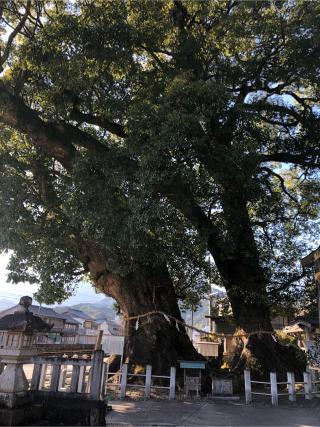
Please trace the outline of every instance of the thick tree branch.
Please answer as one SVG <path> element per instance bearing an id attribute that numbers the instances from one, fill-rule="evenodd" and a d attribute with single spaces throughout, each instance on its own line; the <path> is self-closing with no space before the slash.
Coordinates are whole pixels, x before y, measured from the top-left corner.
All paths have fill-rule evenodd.
<path id="1" fill-rule="evenodd" d="M 251 112 L 255 111 L 259 113 L 263 111 L 273 114 L 278 112 L 281 116 L 285 116 L 285 115 L 293 117 L 296 121 L 300 123 L 304 123 L 305 121 L 303 114 L 299 113 L 296 109 L 287 107 L 281 105 L 265 103 L 266 102 L 259 102 L 255 103 L 249 104 L 244 104 L 243 108 Z M 261 119 L 262 118 L 264 117 L 260 115 Z"/>
<path id="2" fill-rule="evenodd" d="M 123 138 L 127 136 L 123 126 L 117 123 L 111 121 L 105 118 L 103 118 L 90 114 L 82 113 L 78 108 L 74 107 L 70 114 L 70 119 L 75 121 L 82 122 L 95 125 L 104 129 L 113 134 Z"/>
<path id="3" fill-rule="evenodd" d="M 199 233 L 200 237 L 208 244 L 209 240 L 212 249 L 216 254 L 221 253 L 221 244 L 223 240 L 222 236 L 218 228 L 210 219 L 199 205 L 188 187 L 180 182 L 176 181 L 165 185 L 163 184 L 159 185 L 155 190 L 156 193 L 160 193 L 162 196 L 167 197 L 174 207 L 184 215 Z"/>
<path id="4" fill-rule="evenodd" d="M 303 154 L 293 154 L 289 152 L 283 152 L 267 154 L 262 154 L 258 156 L 258 160 L 262 163 L 269 162 L 289 163 L 314 168 L 320 167 L 320 149 L 316 149 L 312 151 L 309 151 Z"/>
<path id="5" fill-rule="evenodd" d="M 108 152 L 107 147 L 103 146 L 99 141 L 89 134 L 69 124 L 63 122 L 57 123 L 52 123 L 43 121 L 34 110 L 25 105 L 19 97 L 13 95 L 7 90 L 3 84 L 0 84 L 0 122 L 26 133 L 32 140 L 35 145 L 43 150 L 47 155 L 51 156 L 60 162 L 64 167 L 69 168 L 76 153 L 76 146 L 81 146 L 100 153 L 104 153 Z"/>

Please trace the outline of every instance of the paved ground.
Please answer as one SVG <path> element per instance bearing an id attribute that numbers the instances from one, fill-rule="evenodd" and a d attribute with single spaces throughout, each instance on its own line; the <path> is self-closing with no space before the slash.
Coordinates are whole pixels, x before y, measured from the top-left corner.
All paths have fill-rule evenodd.
<path id="1" fill-rule="evenodd" d="M 246 405 L 241 401 L 225 402 L 199 401 L 167 401 L 163 400 L 135 401 L 120 401 L 108 402 L 113 406 L 113 411 L 109 412 L 107 416 L 107 426 L 163 426 L 282 426 L 299 426 L 303 427 L 316 426 L 320 426 L 320 410 L 319 399 L 310 402 L 296 403 L 291 405 L 287 404 L 274 407 L 269 404 L 263 403 L 259 403 L 251 405 Z"/>

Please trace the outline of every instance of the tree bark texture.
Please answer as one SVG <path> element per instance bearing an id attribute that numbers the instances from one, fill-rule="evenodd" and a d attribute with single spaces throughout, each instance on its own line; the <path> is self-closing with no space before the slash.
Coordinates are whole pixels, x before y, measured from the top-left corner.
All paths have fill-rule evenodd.
<path id="1" fill-rule="evenodd" d="M 123 277 L 109 272 L 106 267 L 106 260 L 101 252 L 86 246 L 81 255 L 82 259 L 86 259 L 88 268 L 97 288 L 117 301 L 125 318 L 138 316 L 156 311 L 160 311 L 182 321 L 181 314 L 178 306 L 177 299 L 169 273 L 165 265 L 149 268 L 143 267 Z M 154 373 L 167 373 L 170 366 L 176 366 L 179 360 L 197 360 L 202 359 L 193 346 L 183 325 L 179 324 L 177 328 L 176 322 L 172 320 L 168 321 L 162 314 L 151 314 L 141 317 L 137 322 L 137 318 L 125 321 L 125 362 L 137 367 L 151 364 Z"/>
<path id="2" fill-rule="evenodd" d="M 246 204 L 240 192 L 229 188 L 222 196 L 222 203 L 226 225 L 228 232 L 227 243 L 224 250 L 217 251 L 217 242 L 209 237 L 208 242 L 209 249 L 215 261 L 227 293 L 232 309 L 235 322 L 239 330 L 249 334 L 248 338 L 240 340 L 233 362 L 233 370 L 241 372 L 247 366 L 255 370 L 264 377 L 268 377 L 270 371 L 277 371 L 281 378 L 285 378 L 288 370 L 300 375 L 305 368 L 305 360 L 302 350 L 282 345 L 274 338 L 269 304 L 266 290 L 267 282 L 264 272 L 260 265 L 258 252 Z"/>

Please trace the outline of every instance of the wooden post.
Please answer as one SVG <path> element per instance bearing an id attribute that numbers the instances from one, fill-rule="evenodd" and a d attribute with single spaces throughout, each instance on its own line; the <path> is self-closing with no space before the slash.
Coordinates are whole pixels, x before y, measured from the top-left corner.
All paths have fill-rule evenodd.
<path id="1" fill-rule="evenodd" d="M 271 399 L 272 405 L 277 406 L 278 404 L 278 398 L 277 381 L 277 377 L 275 372 L 270 372 L 271 393 Z"/>
<path id="2" fill-rule="evenodd" d="M 251 379 L 250 370 L 244 370 L 245 391 L 245 396 L 246 404 L 252 403 L 251 383 Z"/>
<path id="3" fill-rule="evenodd" d="M 37 390 L 39 389 L 41 373 L 42 369 L 42 365 L 38 363 L 37 363 L 33 365 L 35 366 L 34 367 L 31 382 L 31 390 Z"/>
<path id="4" fill-rule="evenodd" d="M 76 393 L 78 389 L 79 376 L 80 372 L 80 365 L 73 365 L 72 370 L 71 382 L 70 389 L 70 393 Z"/>
<path id="5" fill-rule="evenodd" d="M 150 398 L 151 387 L 151 383 L 152 367 L 151 365 L 146 365 L 145 383 L 145 399 Z"/>
<path id="6" fill-rule="evenodd" d="M 58 389 L 60 373 L 60 370 L 61 366 L 58 361 L 54 361 L 54 362 L 52 365 L 51 381 L 50 386 L 50 391 L 56 392 Z"/>
<path id="7" fill-rule="evenodd" d="M 105 368 L 106 364 L 103 360 L 102 370 L 101 379 L 100 393 L 100 397 L 103 398 L 105 395 Z"/>
<path id="8" fill-rule="evenodd" d="M 171 367 L 170 370 L 170 377 L 169 400 L 171 400 L 175 398 L 175 394 L 176 380 L 176 369 L 175 367 Z"/>
<path id="9" fill-rule="evenodd" d="M 128 364 L 123 364 L 122 367 L 121 383 L 120 390 L 120 398 L 123 399 L 125 398 L 126 394 L 127 380 L 128 368 Z"/>
<path id="10" fill-rule="evenodd" d="M 296 401 L 295 383 L 295 376 L 293 372 L 287 372 L 288 390 L 289 396 L 289 400 L 292 401 Z"/>
<path id="11" fill-rule="evenodd" d="M 78 393 L 82 393 L 85 372 L 85 366 L 83 365 L 81 365 L 79 371 L 79 376 L 78 387 L 77 391 Z"/>
<path id="12" fill-rule="evenodd" d="M 310 373 L 306 372 L 303 373 L 304 385 L 305 398 L 306 400 L 310 400 L 313 398 L 312 393 L 312 384 L 311 377 Z"/>
<path id="13" fill-rule="evenodd" d="M 95 350 L 94 352 L 92 364 L 91 377 L 91 382 L 90 393 L 91 397 L 95 399 L 99 399 L 100 395 L 102 376 L 103 360 L 104 356 L 104 352 L 101 350 Z"/>
<path id="14" fill-rule="evenodd" d="M 102 344 L 103 330 L 100 330 L 99 333 L 98 337 L 97 335 L 97 340 L 95 344 L 95 350 L 94 348 L 95 352 L 97 350 L 101 350 L 102 348 Z"/>

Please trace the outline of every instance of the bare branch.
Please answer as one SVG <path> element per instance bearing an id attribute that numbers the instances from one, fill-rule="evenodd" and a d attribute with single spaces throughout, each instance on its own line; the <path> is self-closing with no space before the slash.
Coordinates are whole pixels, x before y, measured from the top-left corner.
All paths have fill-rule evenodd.
<path id="1" fill-rule="evenodd" d="M 82 122 L 95 125 L 100 127 L 106 130 L 111 133 L 123 138 L 127 137 L 123 126 L 117 123 L 111 121 L 107 119 L 103 118 L 90 114 L 82 113 L 78 108 L 74 107 L 70 114 L 70 119 L 75 121 Z"/>

